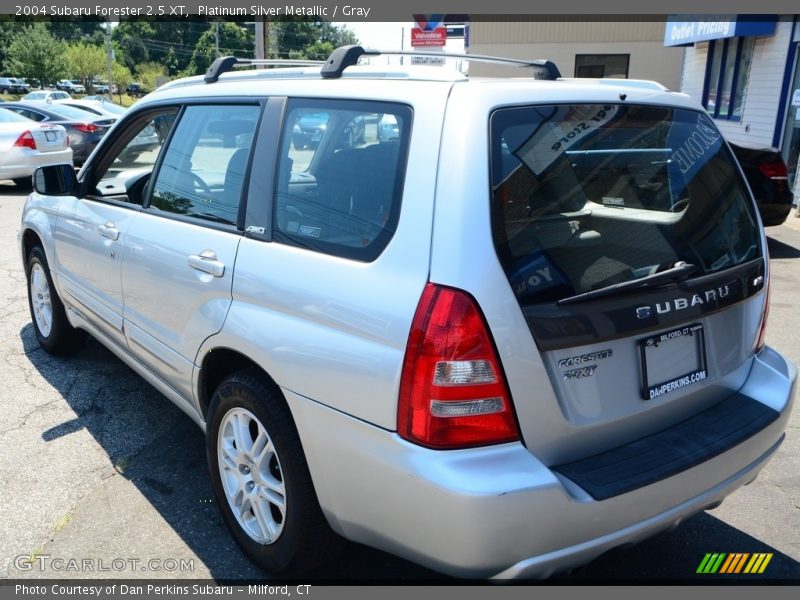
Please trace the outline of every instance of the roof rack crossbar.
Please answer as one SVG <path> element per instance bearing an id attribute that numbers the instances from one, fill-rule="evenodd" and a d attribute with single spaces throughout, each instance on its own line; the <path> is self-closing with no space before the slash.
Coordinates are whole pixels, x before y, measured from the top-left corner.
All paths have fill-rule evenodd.
<path id="1" fill-rule="evenodd" d="M 248 59 L 231 56 L 223 56 L 216 59 L 208 69 L 204 76 L 205 83 L 213 83 L 217 81 L 221 75 L 232 70 L 236 67 L 243 66 L 320 66 L 324 64 L 323 61 L 308 60 L 300 59 Z"/>
<path id="2" fill-rule="evenodd" d="M 440 58 L 510 65 L 534 70 L 534 78 L 555 80 L 561 77 L 558 67 L 551 60 L 524 60 L 484 55 L 422 51 L 388 50 L 366 49 L 360 46 L 343 46 L 334 50 L 321 70 L 322 78 L 339 78 L 347 67 L 356 65 L 362 56 L 398 55 L 403 56 L 426 56 Z"/>

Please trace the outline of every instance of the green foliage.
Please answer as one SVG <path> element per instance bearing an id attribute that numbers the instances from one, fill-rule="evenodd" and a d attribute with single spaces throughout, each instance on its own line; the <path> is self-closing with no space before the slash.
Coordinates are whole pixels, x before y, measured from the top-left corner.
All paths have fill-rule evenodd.
<path id="1" fill-rule="evenodd" d="M 82 43 L 78 43 L 67 46 L 65 56 L 68 66 L 68 74 L 71 79 L 79 79 L 89 92 L 92 81 L 96 79 L 104 79 L 103 74 L 107 72 L 107 59 L 106 52 L 100 47 Z"/>
<path id="2" fill-rule="evenodd" d="M 7 63 L 7 51 L 14 39 L 18 36 L 24 25 L 13 20 L 13 18 L 7 15 L 2 15 L 0 18 L 0 74 L 12 76 L 17 76 L 11 69 L 11 65 Z"/>
<path id="3" fill-rule="evenodd" d="M 117 61 L 121 61 L 131 72 L 135 71 L 137 64 L 146 62 L 151 58 L 145 41 L 154 37 L 155 31 L 151 22 L 145 21 L 123 21 L 113 30 L 112 39 L 119 51 L 114 53 Z"/>
<path id="4" fill-rule="evenodd" d="M 82 43 L 97 46 L 104 44 L 105 34 L 103 27 L 105 20 L 103 17 L 95 16 L 82 16 L 80 17 L 56 18 L 47 23 L 48 30 L 54 37 L 70 44 L 77 43 Z"/>
<path id="5" fill-rule="evenodd" d="M 177 22 L 157 19 L 122 21 L 113 29 L 113 39 L 121 49 L 117 59 L 125 63 L 132 72 L 136 72 L 138 63 L 155 62 L 164 65 L 169 75 L 174 76 L 188 68 L 199 38 L 208 30 L 209 24 L 205 17 L 192 15 Z"/>
<path id="6" fill-rule="evenodd" d="M 357 44 L 358 40 L 354 33 L 345 27 L 337 27 L 329 22 L 312 18 L 270 22 L 270 56 L 277 58 L 294 58 L 325 59 L 333 48 L 343 45 Z"/>
<path id="7" fill-rule="evenodd" d="M 118 95 L 121 103 L 122 99 L 122 95 L 128 85 L 133 82 L 133 77 L 128 67 L 123 64 L 116 62 L 112 63 L 112 82 L 117 88 Z"/>
<path id="8" fill-rule="evenodd" d="M 102 18 L 65 19 L 49 22 L 16 21 L 12 16 L 0 16 L 0 67 L 2 74 L 43 80 L 49 84 L 68 76 L 82 80 L 85 84 L 93 77 L 106 78 L 105 33 Z M 146 19 L 122 20 L 111 30 L 115 62 L 126 67 L 132 80 L 140 80 L 152 90 L 156 86 L 156 77 L 201 74 L 216 57 L 215 25 L 204 17 L 193 15 L 178 22 L 154 18 Z M 352 31 L 315 18 L 269 20 L 267 57 L 272 58 L 302 58 L 325 59 L 336 46 L 359 43 Z M 253 57 L 255 52 L 254 29 L 252 23 L 228 21 L 220 23 L 220 54 Z M 66 46 L 65 42 L 75 48 L 81 48 L 82 52 L 70 51 L 69 59 L 65 56 Z M 153 70 L 148 64 L 159 64 L 159 71 Z M 101 66 L 97 69 L 101 52 L 103 57 Z M 11 59 L 12 47 L 15 53 L 13 63 Z"/>
<path id="9" fill-rule="evenodd" d="M 164 79 L 168 79 L 169 78 L 165 67 L 159 63 L 152 62 L 138 65 L 137 72 L 138 81 L 140 81 L 145 89 L 149 92 L 154 90 L 162 84 Z"/>
<path id="10" fill-rule="evenodd" d="M 246 29 L 233 22 L 219 23 L 219 45 L 220 55 L 230 55 L 249 58 L 253 56 L 254 48 L 253 28 Z M 212 23 L 206 32 L 201 35 L 196 45 L 186 75 L 192 75 L 201 74 L 206 71 L 216 57 L 216 25 Z"/>
<path id="11" fill-rule="evenodd" d="M 67 65 L 65 57 L 66 45 L 61 41 L 54 38 L 43 23 L 34 23 L 23 30 L 15 37 L 8 49 L 6 67 L 17 76 L 25 78 L 30 81 L 37 80 L 44 85 L 50 85 L 67 75 Z"/>

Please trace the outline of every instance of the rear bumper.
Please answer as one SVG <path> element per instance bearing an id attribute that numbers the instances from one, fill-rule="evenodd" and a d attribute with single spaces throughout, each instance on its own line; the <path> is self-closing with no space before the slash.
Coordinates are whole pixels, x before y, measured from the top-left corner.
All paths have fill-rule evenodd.
<path id="1" fill-rule="evenodd" d="M 44 153 L 27 153 L 16 150 L 9 151 L 0 161 L 0 179 L 13 179 L 27 177 L 31 176 L 36 169 L 43 166 L 58 164 L 73 164 L 73 154 L 70 148 L 63 150 Z"/>
<path id="2" fill-rule="evenodd" d="M 459 451 L 437 452 L 407 443 L 392 432 L 385 431 L 286 391 L 301 437 L 321 505 L 333 528 L 350 539 L 382 549 L 455 576 L 510 578 L 547 577 L 560 570 L 578 566 L 615 547 L 649 537 L 718 502 L 755 477 L 781 444 L 789 415 L 797 372 L 795 366 L 768 348 L 755 359 L 750 375 L 741 392 L 779 413 L 768 425 L 725 451 L 671 476 L 604 500 L 595 500 L 584 490 L 540 462 L 519 443 Z"/>
<path id="3" fill-rule="evenodd" d="M 759 210 L 764 226 L 776 226 L 782 224 L 788 216 L 792 208 L 791 196 L 790 195 L 788 203 L 774 204 L 763 204 L 759 205 Z"/>

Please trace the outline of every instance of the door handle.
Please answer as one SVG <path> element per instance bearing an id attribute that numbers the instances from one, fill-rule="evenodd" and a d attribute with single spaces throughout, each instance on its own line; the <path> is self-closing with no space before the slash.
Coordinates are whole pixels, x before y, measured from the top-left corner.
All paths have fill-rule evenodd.
<path id="1" fill-rule="evenodd" d="M 193 254 L 188 257 L 188 265 L 194 269 L 210 274 L 215 277 L 221 277 L 224 275 L 225 267 L 224 263 L 218 260 L 215 252 L 211 250 L 205 250 L 198 255 Z"/>
<path id="2" fill-rule="evenodd" d="M 112 221 L 108 221 L 103 225 L 99 225 L 97 228 L 98 233 L 102 236 L 112 240 L 117 240 L 119 236 L 119 230 L 115 226 L 115 225 Z"/>

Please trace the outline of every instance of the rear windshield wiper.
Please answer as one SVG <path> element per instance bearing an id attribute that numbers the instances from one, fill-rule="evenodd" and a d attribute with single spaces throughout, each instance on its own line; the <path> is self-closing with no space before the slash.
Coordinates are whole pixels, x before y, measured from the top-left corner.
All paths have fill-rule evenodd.
<path id="1" fill-rule="evenodd" d="M 678 261 L 669 269 L 636 279 L 615 284 L 559 300 L 557 305 L 565 305 L 582 302 L 587 300 L 614 295 L 618 293 L 636 289 L 656 287 L 665 283 L 681 281 L 686 279 L 697 270 L 697 266 L 683 261 Z"/>

